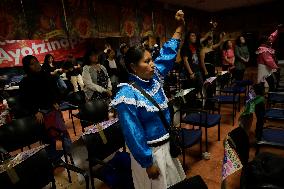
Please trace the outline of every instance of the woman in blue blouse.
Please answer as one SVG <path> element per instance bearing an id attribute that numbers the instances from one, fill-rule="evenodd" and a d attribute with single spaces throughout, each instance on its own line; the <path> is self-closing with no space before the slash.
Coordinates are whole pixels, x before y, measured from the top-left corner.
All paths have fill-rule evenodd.
<path id="1" fill-rule="evenodd" d="M 131 153 L 131 164 L 134 184 L 136 189 L 165 189 L 185 179 L 185 174 L 178 159 L 171 157 L 169 149 L 169 135 L 162 123 L 158 113 L 158 109 L 150 101 L 131 85 L 127 83 L 122 83 L 118 86 L 119 90 L 112 104 L 117 110 L 124 136 Z M 170 123 L 170 114 L 167 105 L 168 101 L 165 95 L 162 85 L 162 79 L 172 68 L 175 61 L 180 43 L 180 39 L 184 28 L 184 12 L 178 11 L 175 16 L 178 26 L 171 39 L 165 43 L 160 51 L 160 55 L 153 62 L 150 51 L 142 47 L 131 47 L 126 54 L 125 59 L 126 66 L 130 74 L 129 77 L 130 82 L 134 82 L 142 88 L 155 99 L 160 106 L 168 122 Z"/>

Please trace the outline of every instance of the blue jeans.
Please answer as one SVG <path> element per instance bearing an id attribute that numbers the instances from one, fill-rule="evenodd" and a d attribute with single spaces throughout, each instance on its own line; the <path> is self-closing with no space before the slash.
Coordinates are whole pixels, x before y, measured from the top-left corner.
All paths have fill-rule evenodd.
<path id="1" fill-rule="evenodd" d="M 67 88 L 67 86 L 64 81 L 60 78 L 58 78 L 56 82 L 57 82 L 57 87 L 61 90 L 59 91 L 63 90 L 66 90 Z"/>

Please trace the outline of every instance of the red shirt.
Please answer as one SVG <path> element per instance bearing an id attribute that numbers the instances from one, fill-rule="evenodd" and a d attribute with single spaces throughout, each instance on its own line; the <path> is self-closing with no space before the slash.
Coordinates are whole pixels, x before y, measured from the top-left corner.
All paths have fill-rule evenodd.
<path id="1" fill-rule="evenodd" d="M 234 65 L 234 62 L 233 62 L 235 55 L 234 56 L 234 51 L 233 49 L 229 49 L 227 50 L 223 50 L 223 65 Z M 228 62 L 225 58 L 226 56 L 228 60 L 229 58 L 229 60 Z"/>

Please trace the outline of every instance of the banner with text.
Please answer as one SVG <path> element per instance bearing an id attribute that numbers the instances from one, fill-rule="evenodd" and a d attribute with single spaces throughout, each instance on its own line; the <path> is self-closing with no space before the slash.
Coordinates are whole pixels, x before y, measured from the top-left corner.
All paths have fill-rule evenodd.
<path id="1" fill-rule="evenodd" d="M 80 39 L 63 39 L 59 40 L 10 40 L 0 41 L 0 68 L 7 67 L 21 66 L 22 64 L 21 60 L 24 56 L 28 55 L 32 55 L 36 56 L 41 63 L 43 62 L 46 54 L 53 54 L 55 58 L 55 61 L 60 61 L 65 60 L 67 55 L 71 54 L 77 58 L 84 56 L 85 51 L 86 47 L 86 40 Z"/>

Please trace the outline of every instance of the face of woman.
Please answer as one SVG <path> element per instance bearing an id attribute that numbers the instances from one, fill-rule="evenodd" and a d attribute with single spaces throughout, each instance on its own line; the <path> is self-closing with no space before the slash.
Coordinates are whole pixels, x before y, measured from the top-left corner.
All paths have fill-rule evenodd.
<path id="1" fill-rule="evenodd" d="M 53 57 L 51 55 L 48 59 L 48 62 L 51 63 L 53 62 Z"/>
<path id="2" fill-rule="evenodd" d="M 208 46 L 212 46 L 213 44 L 213 40 L 211 39 L 212 40 L 208 40 Z"/>
<path id="3" fill-rule="evenodd" d="M 231 49 L 232 49 L 233 45 L 231 41 L 228 41 L 228 48 Z"/>
<path id="4" fill-rule="evenodd" d="M 127 50 L 128 52 L 129 47 L 125 47 L 123 50 L 123 54 L 126 54 Z"/>
<path id="5" fill-rule="evenodd" d="M 91 64 L 97 64 L 98 62 L 98 55 L 94 54 L 90 56 L 90 60 Z"/>
<path id="6" fill-rule="evenodd" d="M 31 59 L 29 66 L 31 74 L 32 73 L 37 73 L 41 71 L 41 66 L 37 59 L 33 58 L 34 59 Z"/>
<path id="7" fill-rule="evenodd" d="M 134 73 L 142 79 L 145 80 L 149 80 L 153 77 L 154 73 L 154 63 L 152 59 L 151 54 L 149 51 L 145 51 L 144 53 L 144 57 L 141 59 L 137 65 L 133 65 L 132 70 L 133 68 Z"/>
<path id="8" fill-rule="evenodd" d="M 195 33 L 191 33 L 189 37 L 189 39 L 190 43 L 196 43 L 196 34 Z"/>
<path id="9" fill-rule="evenodd" d="M 245 44 L 245 42 L 246 42 L 244 37 L 240 37 L 240 40 L 241 44 Z"/>
<path id="10" fill-rule="evenodd" d="M 114 50 L 111 50 L 110 55 L 108 55 L 112 58 L 116 57 L 115 56 L 115 54 Z"/>

